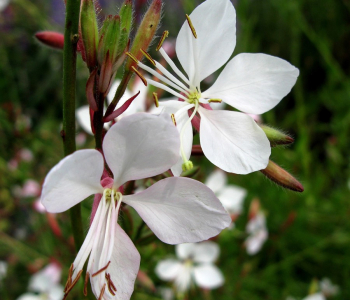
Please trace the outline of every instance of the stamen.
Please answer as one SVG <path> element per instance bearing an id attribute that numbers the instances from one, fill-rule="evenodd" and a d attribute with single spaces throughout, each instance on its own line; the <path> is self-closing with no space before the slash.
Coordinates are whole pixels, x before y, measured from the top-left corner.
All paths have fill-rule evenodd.
<path id="1" fill-rule="evenodd" d="M 117 289 L 114 284 L 110 277 L 110 274 L 109 276 L 109 281 L 111 285 L 111 287 L 116 293 Z"/>
<path id="2" fill-rule="evenodd" d="M 155 92 L 153 92 L 153 96 L 154 102 L 156 107 L 159 107 L 159 103 L 157 93 Z"/>
<path id="3" fill-rule="evenodd" d="M 171 114 L 171 118 L 175 126 L 177 126 L 176 120 L 175 119 L 175 115 L 173 114 Z"/>
<path id="4" fill-rule="evenodd" d="M 113 288 L 114 284 L 113 286 L 110 284 L 113 284 L 110 277 L 110 274 L 106 273 L 105 276 L 105 277 L 107 281 L 107 285 L 108 289 L 113 296 L 115 296 L 115 294 L 116 288 L 114 291 Z"/>
<path id="5" fill-rule="evenodd" d="M 68 275 L 68 277 L 64 290 L 65 293 L 68 289 L 70 285 L 71 287 L 72 281 L 72 276 L 73 272 L 74 264 L 71 264 Z"/>
<path id="6" fill-rule="evenodd" d="M 86 297 L 88 293 L 87 290 L 87 285 L 89 280 L 89 276 L 90 276 L 89 272 L 87 272 L 85 278 L 84 284 L 84 288 L 83 292 L 85 297 Z"/>
<path id="7" fill-rule="evenodd" d="M 157 82 L 151 79 L 147 79 L 148 83 L 156 87 L 164 90 L 179 98 L 185 100 L 183 101 L 187 101 L 187 98 L 184 96 L 175 91 L 164 84 Z"/>
<path id="8" fill-rule="evenodd" d="M 167 54 L 163 48 L 162 47 L 159 51 L 160 55 L 161 54 L 168 64 L 172 69 L 185 83 L 189 85 L 190 83 L 188 79 L 177 67 L 175 64 Z"/>
<path id="9" fill-rule="evenodd" d="M 196 31 L 189 16 L 186 14 L 187 21 L 194 37 L 197 39 L 197 36 Z"/>
<path id="10" fill-rule="evenodd" d="M 142 49 L 140 49 L 140 50 L 147 59 L 155 66 L 156 66 L 156 64 L 152 57 L 145 51 Z"/>
<path id="11" fill-rule="evenodd" d="M 128 56 L 130 57 L 128 58 L 131 58 L 137 65 L 139 63 L 138 59 L 131 53 L 129 52 L 124 53 Z"/>
<path id="12" fill-rule="evenodd" d="M 162 36 L 156 48 L 156 51 L 159 51 L 160 47 L 161 48 L 164 41 L 167 36 L 168 38 L 169 32 L 170 31 L 165 30 L 167 31 L 164 31 Z"/>
<path id="13" fill-rule="evenodd" d="M 103 295 L 104 295 L 106 284 L 104 284 L 100 294 L 98 300 L 102 300 Z"/>
<path id="14" fill-rule="evenodd" d="M 67 297 L 69 293 L 73 288 L 76 284 L 80 278 L 82 273 L 82 270 L 80 270 L 77 275 L 73 282 L 72 283 L 69 287 L 65 292 L 65 296 L 64 296 L 63 300 L 67 298 L 65 297 Z"/>
<path id="15" fill-rule="evenodd" d="M 133 66 L 132 67 L 133 71 L 135 72 L 142 81 L 145 86 L 147 86 L 147 81 L 139 71 Z"/>
<path id="16" fill-rule="evenodd" d="M 96 272 L 91 275 L 93 277 L 97 276 L 97 275 L 106 270 L 111 262 L 112 261 L 109 261 L 106 266 Z"/>
<path id="17" fill-rule="evenodd" d="M 222 99 L 217 99 L 213 98 L 215 99 L 209 99 L 208 102 L 211 103 L 221 103 L 222 101 Z"/>
<path id="18" fill-rule="evenodd" d="M 165 83 L 170 86 L 177 90 L 187 94 L 189 93 L 184 89 L 180 87 L 173 82 L 157 72 L 151 68 L 150 68 L 142 63 L 139 63 L 138 66 L 151 74 Z M 173 81 L 176 81 L 176 78 L 174 77 L 175 80 Z M 171 73 L 170 76 L 172 76 Z M 158 63 L 157 66 L 159 65 Z M 186 86 L 185 88 L 187 89 Z"/>

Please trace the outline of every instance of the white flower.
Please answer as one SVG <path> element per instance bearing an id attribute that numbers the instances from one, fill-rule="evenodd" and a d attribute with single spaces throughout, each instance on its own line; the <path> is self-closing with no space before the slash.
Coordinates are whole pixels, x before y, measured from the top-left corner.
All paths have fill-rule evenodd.
<path id="1" fill-rule="evenodd" d="M 246 227 L 246 231 L 249 235 L 245 242 L 247 252 L 249 255 L 253 255 L 259 252 L 262 247 L 262 246 L 267 239 L 268 237 L 268 231 L 267 231 L 265 215 L 261 212 L 258 212 L 254 217 L 250 219 Z"/>
<path id="2" fill-rule="evenodd" d="M 310 295 L 303 299 L 304 300 L 326 300 L 326 297 L 321 293 L 316 293 L 311 295 Z"/>
<path id="3" fill-rule="evenodd" d="M 4 10 L 8 5 L 10 1 L 11 0 L 0 0 L 0 12 Z"/>
<path id="4" fill-rule="evenodd" d="M 227 177 L 225 173 L 218 169 L 213 172 L 208 177 L 205 183 L 215 194 L 221 202 L 228 213 L 233 215 L 237 215 L 241 214 L 242 210 L 243 202 L 247 192 L 246 190 L 240 187 L 233 185 L 227 185 Z"/>
<path id="5" fill-rule="evenodd" d="M 22 295 L 16 300 L 60 300 L 64 297 L 63 287 L 59 284 L 61 277 L 61 267 L 55 263 L 51 263 L 43 269 L 32 276 L 29 283 L 28 289 L 29 291 L 38 293 L 39 294 L 27 293 Z"/>
<path id="6" fill-rule="evenodd" d="M 246 113 L 261 114 L 271 109 L 279 103 L 282 98 L 288 94 L 295 83 L 299 74 L 299 70 L 283 59 L 264 54 L 256 54 L 244 53 L 238 55 L 229 61 L 214 84 L 207 90 L 202 93 L 200 84 L 204 79 L 224 65 L 232 55 L 236 42 L 236 12 L 230 0 L 207 0 L 198 6 L 189 17 L 192 22 L 193 26 L 188 22 L 184 23 L 178 35 L 176 43 L 176 50 L 177 56 L 187 76 L 180 71 L 161 47 L 159 51 L 178 78 L 173 75 L 158 62 L 152 61 L 164 76 L 158 73 L 140 62 L 137 65 L 159 79 L 162 83 L 147 78 L 148 83 L 169 92 L 181 101 L 174 100 L 160 103 L 168 113 L 174 114 L 181 139 L 181 158 L 172 169 L 174 175 L 180 175 L 183 169 L 192 167 L 189 161 L 193 138 L 191 120 L 198 111 L 200 118 L 200 138 L 201 146 L 206 157 L 214 164 L 225 171 L 240 174 L 245 174 L 266 168 L 271 151 L 269 141 L 262 130 L 251 117 L 245 114 L 233 111 L 216 110 L 206 109 L 210 102 L 224 102 Z M 189 110 L 193 110 L 191 117 L 187 116 Z M 195 30 L 197 38 L 193 37 Z"/>
<path id="7" fill-rule="evenodd" d="M 196 244 L 191 243 L 176 245 L 176 252 L 178 259 L 167 259 L 159 262 L 156 267 L 155 271 L 158 277 L 166 281 L 174 281 L 176 289 L 179 293 L 183 293 L 189 290 L 193 282 L 201 288 L 212 289 L 222 286 L 224 282 L 224 278 L 221 272 L 213 263 L 218 258 L 220 251 L 219 247 L 216 243 L 208 241 Z"/>
<path id="8" fill-rule="evenodd" d="M 115 109 L 119 109 L 126 101 L 139 92 L 141 93 L 135 98 L 127 109 L 117 119 L 133 114 L 137 112 L 142 112 L 146 111 L 146 105 L 147 93 L 148 89 L 147 89 L 139 78 L 136 78 L 131 90 L 127 89 L 126 90 L 123 96 L 119 101 Z M 86 105 L 79 108 L 76 112 L 77 122 L 86 133 L 92 134 L 90 116 L 89 106 Z M 117 80 L 112 84 L 109 92 L 107 96 L 107 101 L 109 105 L 112 101 L 119 85 L 121 81 Z M 105 122 L 105 128 L 108 129 L 109 125 Z"/>
<path id="9" fill-rule="evenodd" d="M 339 288 L 338 286 L 333 284 L 329 278 L 323 278 L 319 283 L 320 288 L 323 294 L 328 297 L 330 296 L 334 296 L 338 294 L 339 292 Z"/>
<path id="10" fill-rule="evenodd" d="M 2 280 L 6 277 L 7 273 L 8 266 L 7 262 L 3 261 L 0 261 L 0 288 L 2 284 Z"/>
<path id="11" fill-rule="evenodd" d="M 82 246 L 72 266 L 66 291 L 67 294 L 79 278 L 85 262 L 89 258 L 87 268 L 93 292 L 97 298 L 122 300 L 129 299 L 132 293 L 140 262 L 140 255 L 130 239 L 118 224 L 118 214 L 121 203 L 123 202 L 133 207 L 159 239 L 166 243 L 172 244 L 201 241 L 216 235 L 230 224 L 230 218 L 213 192 L 203 184 L 192 179 L 174 177 L 161 180 L 145 190 L 136 194 L 123 196 L 118 188 L 128 181 L 151 177 L 164 172 L 176 162 L 179 146 L 179 136 L 168 115 L 157 116 L 144 113 L 137 113 L 120 120 L 108 130 L 103 142 L 103 157 L 98 150 L 80 150 L 65 158 L 49 172 L 45 180 L 42 195 L 42 202 L 48 211 L 58 213 L 68 209 L 92 194 L 101 194 L 100 200 L 88 233 Z M 115 178 L 105 178 L 100 182 L 104 167 L 104 159 Z"/>

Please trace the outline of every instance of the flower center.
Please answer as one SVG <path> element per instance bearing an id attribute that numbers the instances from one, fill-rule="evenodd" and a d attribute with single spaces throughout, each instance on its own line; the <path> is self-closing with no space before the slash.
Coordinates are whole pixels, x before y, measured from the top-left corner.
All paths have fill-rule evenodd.
<path id="1" fill-rule="evenodd" d="M 200 94 L 197 90 L 193 92 L 192 92 L 189 94 L 187 102 L 191 104 L 194 104 L 195 105 L 199 103 L 199 99 L 201 98 L 201 92 Z"/>

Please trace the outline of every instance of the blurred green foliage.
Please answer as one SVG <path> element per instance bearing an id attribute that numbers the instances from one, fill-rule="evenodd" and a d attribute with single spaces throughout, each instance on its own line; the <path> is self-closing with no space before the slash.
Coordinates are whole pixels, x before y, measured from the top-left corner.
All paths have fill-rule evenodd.
<path id="1" fill-rule="evenodd" d="M 328 277 L 340 287 L 341 293 L 333 299 L 350 299 L 350 224 L 349 219 L 350 137 L 350 4 L 348 0 L 327 1 L 305 0 L 284 1 L 278 0 L 234 0 L 237 13 L 237 46 L 234 54 L 245 52 L 260 52 L 284 58 L 299 68 L 301 75 L 291 93 L 274 109 L 261 117 L 269 125 L 286 130 L 294 136 L 295 142 L 291 147 L 272 149 L 272 159 L 297 176 L 306 189 L 302 194 L 293 193 L 268 182 L 259 172 L 244 176 L 230 175 L 230 182 L 248 189 L 244 213 L 236 221 L 236 230 L 224 231 L 218 238 L 222 251 L 218 264 L 225 274 L 226 282 L 224 287 L 207 293 L 197 290 L 191 292 L 190 299 L 284 299 L 290 295 L 301 298 L 307 295 L 311 280 Z M 32 207 L 35 198 L 22 198 L 15 194 L 15 186 L 21 187 L 30 178 L 42 182 L 47 172 L 63 155 L 60 135 L 62 86 L 62 54 L 38 44 L 33 37 L 36 31 L 47 29 L 62 31 L 62 25 L 54 23 L 50 17 L 52 13 L 51 2 L 42 0 L 13 0 L 4 12 L 0 13 L 0 259 L 9 262 L 9 273 L 0 286 L 0 299 L 14 299 L 26 291 L 29 275 L 53 258 L 63 264 L 65 274 L 75 254 L 70 239 L 69 218 L 67 214 L 57 215 L 57 221 L 62 230 L 62 238 L 56 238 L 47 224 L 47 216 L 34 211 Z M 261 252 L 251 257 L 246 254 L 243 244 L 249 204 L 253 198 L 259 198 L 266 213 L 270 235 Z M 185 17 L 201 1 L 183 0 L 175 1 L 165 0 L 164 15 L 161 31 L 166 28 L 174 39 Z M 155 277 L 154 270 L 157 261 L 174 253 L 174 248 L 157 241 L 147 246 L 137 245 L 142 257 L 141 270 L 147 273 L 157 286 L 168 285 Z M 88 71 L 79 59 L 78 66 L 78 105 L 85 104 L 84 90 Z M 133 299 L 159 299 L 159 295 L 153 293 L 138 282 Z M 203 180 L 214 167 L 204 158 L 195 160 L 202 170 L 196 178 Z M 35 157 L 31 162 L 21 161 L 17 153 L 24 148 L 30 149 Z M 83 218 L 87 229 L 91 201 L 83 201 Z M 137 215 L 132 212 L 136 224 L 131 232 L 134 236 L 139 222 Z M 88 137 L 84 147 L 93 147 L 92 138 Z M 9 167 L 11 160 L 17 160 L 18 166 L 14 169 Z M 128 214 L 124 213 L 120 219 L 128 224 Z M 120 5 L 121 0 L 117 4 L 108 2 L 109 6 Z M 144 235 L 149 234 L 146 227 Z"/>

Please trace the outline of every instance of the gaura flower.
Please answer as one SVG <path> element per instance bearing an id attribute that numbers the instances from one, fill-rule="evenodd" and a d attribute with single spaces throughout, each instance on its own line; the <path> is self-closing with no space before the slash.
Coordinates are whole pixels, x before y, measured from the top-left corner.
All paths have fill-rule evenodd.
<path id="1" fill-rule="evenodd" d="M 154 176 L 166 171 L 176 162 L 179 148 L 179 136 L 168 115 L 157 116 L 144 113 L 138 113 L 122 119 L 108 130 L 103 142 L 103 150 L 105 161 L 113 174 L 113 179 L 107 177 L 100 181 L 104 168 L 104 160 L 102 154 L 96 150 L 80 150 L 66 157 L 50 171 L 45 180 L 42 195 L 42 202 L 49 212 L 63 212 L 92 194 L 100 194 L 100 199 L 87 236 L 71 268 L 65 291 L 66 296 L 79 279 L 85 262 L 89 257 L 85 287 L 90 278 L 93 293 L 99 299 L 115 299 L 122 300 L 130 298 L 140 263 L 140 255 L 130 239 L 118 224 L 118 213 L 122 202 L 133 207 L 159 239 L 166 243 L 172 244 L 201 241 L 216 235 L 230 224 L 230 218 L 212 191 L 204 185 L 192 179 L 174 177 L 161 180 L 145 190 L 136 194 L 123 196 L 120 188 L 126 182 Z"/>
<path id="2" fill-rule="evenodd" d="M 268 231 L 266 225 L 266 219 L 264 213 L 260 211 L 248 221 L 246 228 L 246 231 L 249 235 L 245 242 L 246 248 L 246 250 L 249 255 L 253 255 L 259 252 L 268 237 Z"/>
<path id="3" fill-rule="evenodd" d="M 28 290 L 32 292 L 26 293 L 20 296 L 17 300 L 60 300 L 64 297 L 63 287 L 59 283 L 61 279 L 61 267 L 56 263 L 51 263 L 40 271 L 34 274 L 30 279 Z"/>
<path id="4" fill-rule="evenodd" d="M 229 214 L 237 216 L 237 215 L 241 214 L 242 210 L 243 202 L 247 192 L 246 190 L 240 187 L 233 185 L 227 185 L 227 177 L 225 173 L 221 170 L 217 169 L 209 175 L 207 179 L 204 184 L 209 187 L 213 191 Z"/>
<path id="5" fill-rule="evenodd" d="M 155 271 L 158 277 L 166 281 L 174 281 L 177 292 L 182 293 L 188 291 L 193 283 L 202 288 L 209 289 L 217 288 L 223 285 L 224 281 L 223 273 L 213 264 L 218 257 L 220 252 L 219 246 L 215 243 L 210 241 L 195 244 L 192 243 L 176 245 L 176 252 L 178 259 L 167 259 L 159 262 L 156 267 Z"/>
<path id="6" fill-rule="evenodd" d="M 180 71 L 161 46 L 159 51 L 177 76 L 166 70 L 161 64 L 154 60 L 146 53 L 146 56 L 163 75 L 137 61 L 139 67 L 150 73 L 162 82 L 157 82 L 151 79 L 147 79 L 147 83 L 166 91 L 177 97 L 180 101 L 174 100 L 159 104 L 165 107 L 166 112 L 173 114 L 180 134 L 181 142 L 181 158 L 172 169 L 174 175 L 180 175 L 183 169 L 190 169 L 193 164 L 189 161 L 193 138 L 191 122 L 198 112 L 200 119 L 200 138 L 201 146 L 206 157 L 214 164 L 225 171 L 240 174 L 245 174 L 266 168 L 271 151 L 269 141 L 264 133 L 250 116 L 239 112 L 231 111 L 205 109 L 206 105 L 222 101 L 245 113 L 256 114 L 261 114 L 271 109 L 279 103 L 282 98 L 288 94 L 295 83 L 300 71 L 283 59 L 260 53 L 256 54 L 244 53 L 238 55 L 229 61 L 213 85 L 207 90 L 202 92 L 200 82 L 225 64 L 232 54 L 236 43 L 236 12 L 230 0 L 207 0 L 198 6 L 191 14 L 181 28 L 176 41 L 176 50 L 177 56 L 187 76 Z"/>

